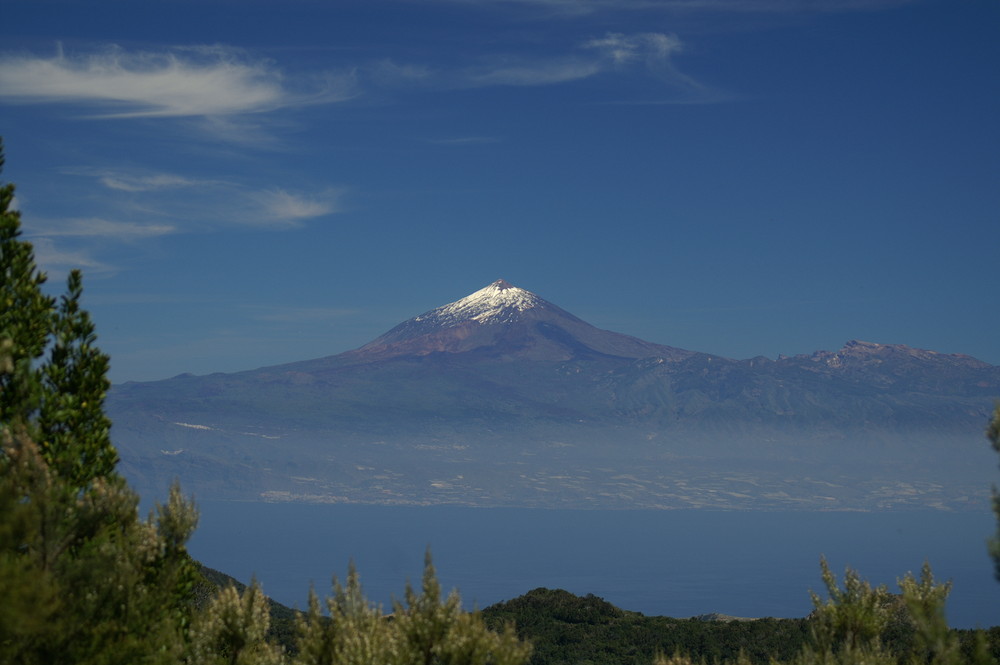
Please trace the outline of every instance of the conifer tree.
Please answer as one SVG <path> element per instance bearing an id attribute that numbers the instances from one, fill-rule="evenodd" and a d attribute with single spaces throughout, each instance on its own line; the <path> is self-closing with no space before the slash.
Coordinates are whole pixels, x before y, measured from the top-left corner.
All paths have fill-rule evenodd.
<path id="1" fill-rule="evenodd" d="M 67 481 L 70 488 L 82 491 L 95 479 L 113 476 L 118 458 L 110 439 L 110 421 L 103 412 L 104 400 L 110 385 L 107 375 L 110 359 L 97 348 L 94 327 L 87 312 L 80 307 L 83 277 L 77 269 L 68 275 L 67 292 L 58 303 L 41 290 L 48 278 L 36 267 L 32 245 L 21 239 L 20 214 L 11 208 L 15 189 L 13 183 L 0 186 L 0 347 L 4 347 L 7 358 L 0 374 L 0 426 L 21 428 L 39 447 L 51 470 Z M 0 142 L 0 174 L 3 166 L 3 146 Z"/>
<path id="2" fill-rule="evenodd" d="M 84 488 L 95 478 L 108 477 L 114 474 L 118 456 L 110 438 L 110 419 L 104 414 L 103 405 L 110 383 L 106 375 L 109 368 L 109 358 L 97 348 L 94 327 L 86 310 L 81 309 L 82 275 L 77 269 L 69 273 L 67 293 L 63 295 L 53 317 L 53 339 L 47 360 L 41 367 L 42 400 L 38 416 L 39 438 L 43 454 L 55 472 L 66 479 L 72 487 Z"/>
<path id="3" fill-rule="evenodd" d="M 404 596 L 406 604 L 395 602 L 393 627 L 395 632 L 400 665 L 523 665 L 531 655 L 531 645 L 520 642 L 510 625 L 501 634 L 489 631 L 478 612 L 463 612 L 459 595 L 455 590 L 442 599 L 442 591 L 429 551 L 425 554 L 425 567 L 419 592 L 407 583 Z"/>
<path id="4" fill-rule="evenodd" d="M 49 338 L 54 299 L 41 292 L 47 277 L 35 265 L 32 245 L 21 240 L 20 214 L 11 207 L 14 199 L 15 185 L 0 183 L 0 346 L 5 354 L 4 366 L 0 369 L 0 424 L 7 426 L 16 422 L 25 427 L 41 404 L 41 391 L 35 364 L 43 355 Z M 0 139 L 0 174 L 4 164 L 3 144 Z"/>
<path id="5" fill-rule="evenodd" d="M 20 215 L 12 209 L 14 186 L 0 185 L 0 488 L 0 659 L 2 663 L 176 663 L 183 649 L 195 569 L 184 547 L 197 519 L 193 506 L 173 487 L 169 501 L 146 520 L 138 518 L 138 498 L 114 468 L 118 457 L 109 437 L 110 424 L 103 412 L 108 358 L 95 346 L 94 326 L 80 304 L 82 284 L 79 272 L 70 273 L 68 291 L 59 303 L 41 290 L 46 276 L 36 267 L 32 245 L 21 239 Z"/>
<path id="6" fill-rule="evenodd" d="M 208 606 L 196 619 L 192 627 L 187 665 L 280 665 L 285 662 L 284 654 L 279 648 L 268 643 L 265 638 L 270 622 L 266 600 L 259 585 L 255 582 L 241 594 L 232 586 L 225 587 L 213 598 Z"/>
<path id="7" fill-rule="evenodd" d="M 883 651 L 880 639 L 891 618 L 891 596 L 884 585 L 873 587 L 854 570 L 847 569 L 842 590 L 824 557 L 821 561 L 822 578 L 829 597 L 825 600 L 814 592 L 810 592 L 814 606 L 813 621 L 813 636 L 816 646 L 822 650 L 842 650 L 851 654 L 877 654 Z"/>
<path id="8" fill-rule="evenodd" d="M 298 665 L 366 665 L 372 663 L 387 665 L 524 665 L 530 657 L 531 645 L 520 641 L 510 626 L 499 634 L 487 628 L 480 614 L 462 610 L 460 597 L 455 591 L 442 600 L 441 588 L 428 552 L 420 591 L 407 584 L 404 596 L 405 602 L 396 602 L 391 617 L 384 615 L 364 597 L 357 573 L 352 566 L 345 587 L 334 579 L 334 595 L 326 600 L 330 620 L 324 620 L 317 595 L 311 592 L 309 615 L 300 620 L 299 653 L 294 662 Z"/>

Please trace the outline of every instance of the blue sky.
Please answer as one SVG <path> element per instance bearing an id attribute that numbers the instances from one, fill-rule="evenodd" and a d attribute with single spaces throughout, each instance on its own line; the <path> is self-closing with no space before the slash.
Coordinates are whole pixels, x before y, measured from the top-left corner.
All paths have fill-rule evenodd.
<path id="1" fill-rule="evenodd" d="M 3 180 L 15 182 L 26 235 L 57 286 L 71 266 L 84 269 L 86 297 L 116 382 L 244 369 L 329 355 L 360 346 L 399 322 L 504 278 L 599 326 L 666 344 L 738 358 L 836 349 L 852 338 L 967 354 L 1000 365 L 1000 39 L 1000 4 L 992 0 L 391 0 L 176 0 L 122 1 L 5 0 L 0 35 L 0 129 L 8 155 Z"/>

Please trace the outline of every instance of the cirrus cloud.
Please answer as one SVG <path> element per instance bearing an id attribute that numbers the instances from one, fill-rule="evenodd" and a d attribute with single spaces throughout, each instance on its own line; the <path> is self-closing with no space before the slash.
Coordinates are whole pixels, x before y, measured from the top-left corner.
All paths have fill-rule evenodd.
<path id="1" fill-rule="evenodd" d="M 113 174 L 108 174 L 100 177 L 100 183 L 111 189 L 129 192 L 138 192 L 188 186 L 197 183 L 191 179 L 169 174 L 158 174 L 150 176 L 124 176 Z"/>
<path id="2" fill-rule="evenodd" d="M 339 211 L 338 200 L 340 193 L 330 189 L 315 195 L 308 195 L 293 193 L 283 189 L 272 189 L 257 194 L 252 198 L 259 203 L 259 225 L 279 228 L 299 226 L 302 220 L 325 216 Z"/>
<path id="3" fill-rule="evenodd" d="M 257 189 L 248 183 L 219 179 L 182 176 L 175 173 L 81 168 L 66 168 L 61 171 L 68 175 L 92 178 L 113 194 L 103 199 L 118 218 L 127 215 L 144 220 L 140 223 L 107 222 L 107 218 L 72 219 L 46 225 L 46 235 L 105 235 L 109 237 L 134 237 L 164 235 L 168 233 L 201 232 L 241 226 L 255 228 L 289 229 L 299 227 L 303 221 L 340 212 L 345 189 L 330 186 L 312 191 L 294 191 L 281 187 Z"/>
<path id="4" fill-rule="evenodd" d="M 181 177 L 173 173 L 79 168 L 65 168 L 62 174 L 87 178 L 105 187 L 106 193 L 92 198 L 96 213 L 88 217 L 48 215 L 32 215 L 24 234 L 35 244 L 39 266 L 55 275 L 63 275 L 70 268 L 84 268 L 93 273 L 107 275 L 117 273 L 121 261 L 110 262 L 96 257 L 133 251 L 166 236 L 227 232 L 240 229 L 286 231 L 302 228 L 308 221 L 341 212 L 344 189 L 332 187 L 296 191 L 283 188 L 260 189 L 246 182 Z"/>
<path id="5" fill-rule="evenodd" d="M 599 62 L 575 58 L 561 58 L 548 60 L 530 60 L 526 59 L 513 63 L 503 62 L 484 67 L 477 71 L 468 71 L 465 78 L 468 85 L 475 86 L 539 86 L 557 84 L 591 77 L 601 72 L 603 68 Z"/>
<path id="6" fill-rule="evenodd" d="M 65 236 L 82 237 L 99 237 L 110 238 L 121 241 L 162 236 L 177 232 L 177 227 L 171 224 L 144 223 L 129 221 L 119 221 L 102 218 L 94 217 L 92 218 L 80 218 L 64 219 L 52 222 L 38 221 L 34 224 L 33 234 L 49 237 Z"/>
<path id="7" fill-rule="evenodd" d="M 670 86 L 692 92 L 706 92 L 707 88 L 677 70 L 672 61 L 672 56 L 683 51 L 682 41 L 674 34 L 648 32 L 644 33 L 608 33 L 603 36 L 579 42 L 561 53 L 552 52 L 529 54 L 493 54 L 480 56 L 477 62 L 460 66 L 435 68 L 419 65 L 404 65 L 385 59 L 362 71 L 374 84 L 396 90 L 414 88 L 445 90 L 496 87 L 540 87 L 577 82 L 606 74 L 640 70 Z"/>
<path id="8" fill-rule="evenodd" d="M 154 117 L 226 116 L 272 111 L 280 108 L 342 101 L 356 94 L 350 76 L 328 77 L 295 90 L 281 71 L 268 61 L 251 59 L 238 49 L 214 46 L 177 49 L 159 52 L 128 52 L 118 47 L 111 47 L 97 54 L 67 56 L 61 52 L 49 58 L 27 55 L 0 55 L 0 98 L 16 103 L 76 103 L 103 109 L 97 116 L 111 118 Z"/>
<path id="9" fill-rule="evenodd" d="M 608 33 L 603 38 L 593 39 L 585 43 L 583 47 L 589 49 L 594 49 L 606 55 L 617 65 L 626 65 L 640 59 L 651 65 L 655 65 L 669 58 L 673 53 L 680 52 L 683 48 L 681 41 L 676 35 L 659 33 L 642 33 L 631 35 L 620 33 Z"/>
<path id="10" fill-rule="evenodd" d="M 51 277 L 62 278 L 72 269 L 86 269 L 89 274 L 107 275 L 116 272 L 116 268 L 96 258 L 86 248 L 67 248 L 57 245 L 51 238 L 45 237 L 31 238 L 34 253 L 34 257 L 38 266 Z"/>
<path id="11" fill-rule="evenodd" d="M 875 11 L 911 3 L 917 0 L 438 0 L 444 3 L 470 5 L 504 5 L 534 8 L 550 16 L 576 16 L 600 12 L 649 11 L 666 13 L 763 14 L 782 14 L 826 12 Z"/>

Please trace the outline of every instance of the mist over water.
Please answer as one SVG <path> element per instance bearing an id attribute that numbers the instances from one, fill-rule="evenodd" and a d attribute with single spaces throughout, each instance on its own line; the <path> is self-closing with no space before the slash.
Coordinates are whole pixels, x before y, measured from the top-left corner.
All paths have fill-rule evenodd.
<path id="1" fill-rule="evenodd" d="M 860 513 L 826 512 L 600 511 L 200 502 L 201 520 L 189 550 L 200 561 L 246 582 L 256 575 L 268 595 L 285 604 L 304 609 L 310 583 L 322 594 L 328 593 L 332 576 L 345 578 L 349 561 L 354 560 L 369 598 L 388 607 L 393 598 L 401 598 L 407 580 L 419 584 L 425 549 L 430 548 L 444 589 L 458 588 L 466 605 L 482 607 L 518 596 L 536 587 L 561 588 L 581 595 L 593 593 L 624 609 L 655 615 L 683 617 L 715 612 L 736 616 L 802 617 L 812 610 L 808 590 L 822 591 L 818 561 L 824 555 L 840 579 L 847 565 L 875 584 L 884 583 L 895 593 L 897 579 L 909 571 L 918 574 L 925 560 L 931 563 L 936 579 L 954 581 L 947 609 L 950 626 L 966 628 L 1000 625 L 1000 590 L 984 543 L 996 527 L 989 510 L 971 513 L 915 512 Z"/>

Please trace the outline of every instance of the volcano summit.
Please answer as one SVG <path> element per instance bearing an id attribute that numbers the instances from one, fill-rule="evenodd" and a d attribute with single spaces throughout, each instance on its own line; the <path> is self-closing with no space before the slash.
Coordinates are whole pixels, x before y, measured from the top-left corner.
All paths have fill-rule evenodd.
<path id="1" fill-rule="evenodd" d="M 984 505 L 994 464 L 981 433 L 1000 389 L 1000 368 L 966 356 L 943 354 L 896 345 L 851 341 L 841 349 L 791 357 L 737 360 L 671 347 L 596 328 L 533 293 L 500 280 L 461 299 L 408 319 L 359 349 L 323 358 L 248 371 L 115 386 L 107 403 L 125 472 L 138 487 L 159 494 L 173 477 L 202 497 L 297 501 L 498 506 L 652 508 L 881 509 L 923 507 L 958 509 Z"/>
<path id="2" fill-rule="evenodd" d="M 587 355 L 605 355 L 630 358 L 657 356 L 681 357 L 691 353 L 669 347 L 652 344 L 626 335 L 600 330 L 530 292 L 514 286 L 503 280 L 499 280 L 460 300 L 434 309 L 404 322 L 358 350 L 359 354 L 377 356 L 425 355 L 436 352 L 459 353 L 478 351 L 487 355 L 499 355 L 536 360 L 563 361 Z"/>

